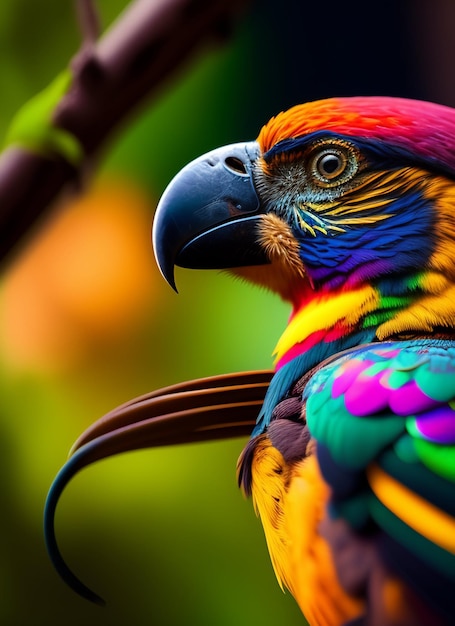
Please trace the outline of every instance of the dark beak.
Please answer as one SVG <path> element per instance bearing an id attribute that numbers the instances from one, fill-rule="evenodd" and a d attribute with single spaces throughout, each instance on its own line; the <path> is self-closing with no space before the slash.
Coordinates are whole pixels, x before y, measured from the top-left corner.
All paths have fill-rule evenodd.
<path id="1" fill-rule="evenodd" d="M 253 428 L 273 373 L 268 370 L 227 375 L 197 380 L 166 388 L 135 399 L 115 409 L 92 425 L 77 441 L 72 448 L 69 459 L 59 472 L 49 492 L 45 509 L 44 521 L 47 550 L 54 566 L 61 577 L 72 589 L 83 597 L 98 604 L 104 604 L 103 600 L 76 577 L 66 564 L 60 552 L 55 535 L 54 519 L 57 504 L 64 488 L 76 473 L 91 463 L 122 452 L 151 447 L 245 436 L 249 436 Z"/>
<path id="2" fill-rule="evenodd" d="M 197 269 L 221 269 L 265 264 L 269 262 L 258 242 L 257 227 L 262 211 L 254 184 L 253 173 L 260 151 L 256 141 L 229 145 L 212 151 L 200 157 L 183 168 L 171 182 L 164 193 L 157 208 L 153 228 L 153 245 L 158 265 L 165 279 L 175 289 L 174 266 Z"/>

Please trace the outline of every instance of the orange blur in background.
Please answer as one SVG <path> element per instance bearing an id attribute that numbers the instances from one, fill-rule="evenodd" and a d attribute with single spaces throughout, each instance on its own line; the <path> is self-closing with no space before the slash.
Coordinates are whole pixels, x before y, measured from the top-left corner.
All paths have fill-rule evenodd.
<path id="1" fill-rule="evenodd" d="M 64 204 L 51 219 L 51 223 L 39 232 L 29 246 L 8 271 L 4 279 L 0 333 L 6 359 L 9 365 L 22 369 L 51 371 L 74 366 L 98 345 L 121 341 L 142 323 L 149 312 L 151 303 L 150 288 L 159 278 L 156 271 L 150 241 L 150 202 L 145 193 L 131 182 L 106 177 L 85 193 Z"/>

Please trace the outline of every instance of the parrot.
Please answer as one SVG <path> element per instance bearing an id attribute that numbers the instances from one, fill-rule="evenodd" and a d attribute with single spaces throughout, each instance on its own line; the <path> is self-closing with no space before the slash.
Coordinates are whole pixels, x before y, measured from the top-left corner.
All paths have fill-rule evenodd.
<path id="1" fill-rule="evenodd" d="M 59 496 L 72 476 L 90 463 L 126 450 L 249 435 L 237 465 L 238 482 L 261 520 L 272 565 L 281 588 L 290 590 L 310 626 L 432 626 L 454 623 L 455 602 L 455 110 L 442 104 L 389 96 L 349 96 L 307 102 L 281 112 L 264 124 L 256 140 L 216 148 L 185 166 L 164 190 L 154 218 L 152 238 L 156 260 L 164 278 L 175 289 L 174 267 L 223 270 L 275 292 L 290 305 L 290 319 L 276 345 L 273 369 L 224 375 L 179 384 L 137 398 L 108 413 L 80 436 L 50 489 L 45 509 L 45 534 L 49 555 L 60 576 L 79 594 L 97 603 L 101 599 L 73 574 L 62 557 L 55 537 L 54 518 Z"/>

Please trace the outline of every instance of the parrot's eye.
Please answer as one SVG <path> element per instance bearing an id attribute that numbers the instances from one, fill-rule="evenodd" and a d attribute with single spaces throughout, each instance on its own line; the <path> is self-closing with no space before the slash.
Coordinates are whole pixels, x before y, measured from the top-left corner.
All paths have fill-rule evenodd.
<path id="1" fill-rule="evenodd" d="M 320 184 L 332 186 L 338 185 L 345 182 L 354 176 L 358 168 L 358 161 L 356 151 L 347 143 L 342 142 L 334 144 L 317 145 L 313 151 L 310 160 L 310 167 L 312 176 L 316 183 Z"/>
<path id="2" fill-rule="evenodd" d="M 344 155 L 332 152 L 328 152 L 317 159 L 315 166 L 319 174 L 323 177 L 330 180 L 336 177 L 344 171 L 346 164 L 346 160 Z"/>

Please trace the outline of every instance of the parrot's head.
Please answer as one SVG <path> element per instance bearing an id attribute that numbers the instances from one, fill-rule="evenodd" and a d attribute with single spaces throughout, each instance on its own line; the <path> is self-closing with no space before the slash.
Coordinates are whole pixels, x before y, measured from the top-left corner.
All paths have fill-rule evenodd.
<path id="1" fill-rule="evenodd" d="M 297 106 L 272 118 L 260 131 L 257 141 L 223 147 L 198 158 L 183 169 L 170 184 L 159 205 L 154 223 L 153 238 L 156 257 L 164 277 L 174 286 L 174 265 L 191 268 L 225 268 L 274 290 L 293 304 L 294 313 L 317 302 L 321 315 L 320 301 L 330 299 L 344 310 L 347 294 L 355 294 L 355 308 L 362 313 L 351 321 L 349 311 L 344 311 L 342 320 L 326 319 L 325 328 L 340 324 L 379 328 L 377 335 L 380 339 L 408 331 L 427 331 L 453 323 L 453 306 L 449 313 L 438 303 L 438 316 L 423 310 L 405 316 L 402 311 L 426 297 L 445 294 L 455 275 L 455 143 L 455 110 L 427 102 L 385 97 L 356 97 L 323 100 Z"/>

